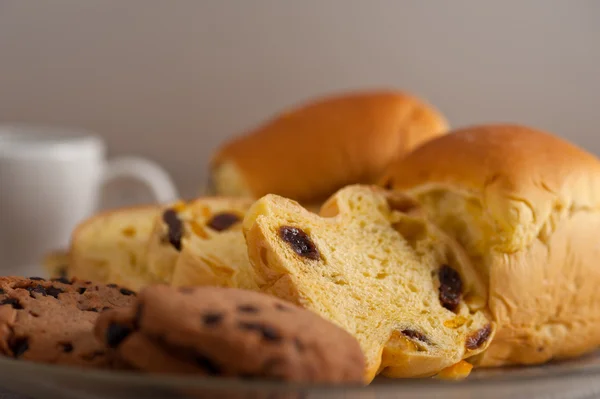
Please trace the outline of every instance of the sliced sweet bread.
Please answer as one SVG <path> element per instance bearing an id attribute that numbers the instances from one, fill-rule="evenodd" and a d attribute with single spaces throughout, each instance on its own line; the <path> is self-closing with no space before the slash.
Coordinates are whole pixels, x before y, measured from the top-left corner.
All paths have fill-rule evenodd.
<path id="1" fill-rule="evenodd" d="M 80 224 L 73 233 L 69 253 L 69 260 L 66 272 L 66 276 L 102 283 L 115 283 L 136 290 L 148 283 L 144 271 L 147 245 L 156 217 L 160 212 L 160 206 L 151 205 L 119 209 L 97 214 Z"/>
<path id="2" fill-rule="evenodd" d="M 485 288 L 462 249 L 425 218 L 413 200 L 374 187 L 355 185 L 340 190 L 324 204 L 319 215 L 307 211 L 296 202 L 276 195 L 267 195 L 256 202 L 248 212 L 244 221 L 244 231 L 251 261 L 259 278 L 261 290 L 314 311 L 345 329 L 357 338 L 366 357 L 366 377 L 369 381 L 379 372 L 388 377 L 420 377 L 431 376 L 485 350 L 494 335 L 496 325 L 490 322 L 485 311 L 480 308 L 486 295 Z"/>
<path id="3" fill-rule="evenodd" d="M 233 287 L 252 289 L 257 287 L 249 261 L 246 246 L 241 227 L 241 221 L 253 201 L 249 199 L 237 198 L 207 197 L 188 202 L 179 202 L 168 207 L 156 218 L 154 229 L 150 239 L 146 256 L 147 262 L 147 270 L 154 280 L 177 286 L 210 286 Z"/>

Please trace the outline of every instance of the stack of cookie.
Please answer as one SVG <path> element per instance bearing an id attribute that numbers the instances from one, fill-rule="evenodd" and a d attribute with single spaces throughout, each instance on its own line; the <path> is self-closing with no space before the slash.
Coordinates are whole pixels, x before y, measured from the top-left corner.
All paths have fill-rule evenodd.
<path id="1" fill-rule="evenodd" d="M 465 378 L 473 367 L 533 364 L 581 355 L 600 347 L 600 322 L 593 316 L 600 308 L 600 272 L 594 263 L 600 252 L 593 240 L 600 225 L 600 160 L 554 135 L 515 125 L 486 125 L 450 131 L 444 118 L 433 108 L 405 93 L 378 92 L 328 98 L 293 110 L 223 146 L 211 161 L 212 192 L 215 196 L 160 206 L 119 210 L 94 217 L 75 230 L 65 276 L 118 285 L 141 294 L 94 318 L 85 329 L 112 359 L 107 363 L 149 372 L 174 372 L 289 380 L 368 383 L 377 375 L 398 378 L 430 377 Z M 21 352 L 14 343 L 4 345 L 6 354 Z M 22 298 L 30 291 L 19 287 Z M 229 362 L 235 351 L 235 365 Z"/>

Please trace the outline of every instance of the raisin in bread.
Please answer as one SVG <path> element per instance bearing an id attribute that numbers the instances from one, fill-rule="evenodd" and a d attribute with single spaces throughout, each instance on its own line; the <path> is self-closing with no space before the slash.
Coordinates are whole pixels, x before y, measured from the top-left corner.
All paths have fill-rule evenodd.
<path id="1" fill-rule="evenodd" d="M 297 200 L 305 204 L 320 204 L 338 189 L 350 183 L 375 183 L 390 163 L 425 141 L 445 133 L 449 127 L 443 115 L 427 103 L 409 94 L 395 91 L 371 91 L 335 94 L 303 104 L 275 117 L 261 126 L 224 144 L 214 155 L 211 161 L 211 178 L 212 192 L 218 195 L 258 197 L 272 193 Z"/>
<path id="2" fill-rule="evenodd" d="M 509 125 L 489 125 L 464 128 L 424 145 L 393 166 L 382 183 L 410 193 L 426 208 L 433 221 L 464 246 L 489 289 L 486 301 L 499 330 L 489 349 L 478 359 L 481 366 L 542 363 L 552 359 L 575 357 L 600 347 L 600 266 L 600 247 L 597 242 L 597 233 L 600 229 L 600 161 L 597 157 L 554 135 L 523 126 Z"/>
<path id="3" fill-rule="evenodd" d="M 388 377 L 420 377 L 431 376 L 485 350 L 494 334 L 495 326 L 480 308 L 487 291 L 474 272 L 468 258 L 457 244 L 425 219 L 412 200 L 374 187 L 355 185 L 342 189 L 326 202 L 318 215 L 307 211 L 296 202 L 276 195 L 267 195 L 256 202 L 248 212 L 244 221 L 244 230 L 251 260 L 258 276 L 264 280 L 260 285 L 261 290 L 309 309 L 334 322 L 357 338 L 366 357 L 366 377 L 369 381 L 379 372 Z"/>
<path id="4" fill-rule="evenodd" d="M 65 277 L 67 276 L 70 260 L 69 261 L 70 256 L 68 250 L 55 250 L 45 254 L 42 260 L 42 265 L 47 275 L 51 278 Z"/>
<path id="5" fill-rule="evenodd" d="M 147 254 L 147 271 L 154 281 L 164 282 L 176 286 L 215 286 L 245 288 L 249 289 L 256 288 L 254 274 L 249 262 L 246 246 L 241 227 L 241 223 L 245 213 L 252 203 L 250 199 L 207 197 L 189 202 L 179 202 L 167 207 L 156 219 L 154 229 L 149 242 Z"/>
<path id="6" fill-rule="evenodd" d="M 136 290 L 147 283 L 144 274 L 147 247 L 156 217 L 160 212 L 160 207 L 153 205 L 118 209 L 100 213 L 81 223 L 73 232 L 69 253 L 70 258 L 66 271 L 66 276 L 102 283 L 115 283 Z"/>

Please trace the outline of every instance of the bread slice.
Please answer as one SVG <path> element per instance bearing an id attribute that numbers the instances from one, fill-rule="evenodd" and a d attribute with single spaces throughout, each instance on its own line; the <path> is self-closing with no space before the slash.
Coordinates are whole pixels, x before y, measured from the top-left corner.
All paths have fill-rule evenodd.
<path id="1" fill-rule="evenodd" d="M 320 216 L 307 211 L 296 202 L 276 195 L 267 195 L 256 202 L 245 216 L 244 228 L 250 259 L 259 278 L 264 280 L 258 284 L 261 290 L 309 309 L 341 326 L 357 338 L 365 354 L 367 363 L 366 377 L 369 381 L 379 372 L 390 377 L 420 377 L 431 376 L 485 350 L 494 336 L 495 326 L 479 308 L 486 294 L 485 288 L 476 275 L 468 258 L 457 244 L 425 219 L 414 202 L 409 198 L 391 194 L 375 187 L 356 185 L 341 189 L 323 205 Z"/>
<path id="2" fill-rule="evenodd" d="M 147 254 L 147 270 L 152 279 L 176 286 L 214 286 L 244 288 L 251 289 L 256 287 L 241 227 L 245 213 L 252 203 L 252 199 L 207 197 L 188 202 L 179 202 L 166 208 L 156 218 L 154 229 L 149 242 Z"/>
<path id="3" fill-rule="evenodd" d="M 216 195 L 245 196 L 255 198 L 271 193 L 297 200 L 306 205 L 320 204 L 337 190 L 348 184 L 361 183 L 376 183 L 389 164 L 424 142 L 445 133 L 448 129 L 448 124 L 444 116 L 429 104 L 409 94 L 392 90 L 371 90 L 349 93 L 340 93 L 313 100 L 278 115 L 260 126 L 226 143 L 216 151 L 211 161 L 211 184 Z"/>
<path id="4" fill-rule="evenodd" d="M 73 232 L 69 252 L 69 263 L 67 269 L 67 276 L 102 283 L 114 283 L 136 290 L 149 282 L 145 277 L 145 257 L 147 246 L 156 216 L 160 213 L 160 206 L 149 205 L 139 207 L 125 208 L 99 213 L 80 224 Z"/>
<path id="5" fill-rule="evenodd" d="M 600 229 L 600 160 L 596 156 L 553 134 L 524 126 L 506 124 L 469 126 L 428 142 L 393 166 L 382 183 L 409 193 L 421 203 L 432 220 L 465 248 L 489 289 L 486 303 L 499 330 L 488 350 L 477 359 L 478 366 L 498 366 L 516 364 L 538 364 L 554 359 L 572 358 L 597 349 L 600 345 L 600 268 L 598 264 L 600 253 L 597 236 Z"/>

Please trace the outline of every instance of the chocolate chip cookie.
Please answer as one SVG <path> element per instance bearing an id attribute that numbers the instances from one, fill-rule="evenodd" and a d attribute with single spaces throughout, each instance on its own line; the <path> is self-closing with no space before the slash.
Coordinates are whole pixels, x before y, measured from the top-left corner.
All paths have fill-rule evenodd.
<path id="1" fill-rule="evenodd" d="M 256 292 L 219 287 L 175 288 L 156 284 L 141 291 L 134 305 L 126 309 L 107 311 L 100 315 L 95 329 L 97 338 L 112 348 L 130 365 L 145 372 L 183 373 L 227 377 L 251 378 L 290 381 L 344 383 L 364 383 L 365 360 L 357 341 L 345 331 L 315 314 L 279 299 Z"/>
<path id="2" fill-rule="evenodd" d="M 106 346 L 94 338 L 93 327 L 99 314 L 106 310 L 127 306 L 134 302 L 135 292 L 113 285 L 96 285 L 86 281 L 73 280 L 62 277 L 50 280 L 40 278 L 0 277 L 0 354 L 14 358 L 46 363 L 94 367 L 109 367 L 118 366 L 118 361 L 107 351 Z"/>

